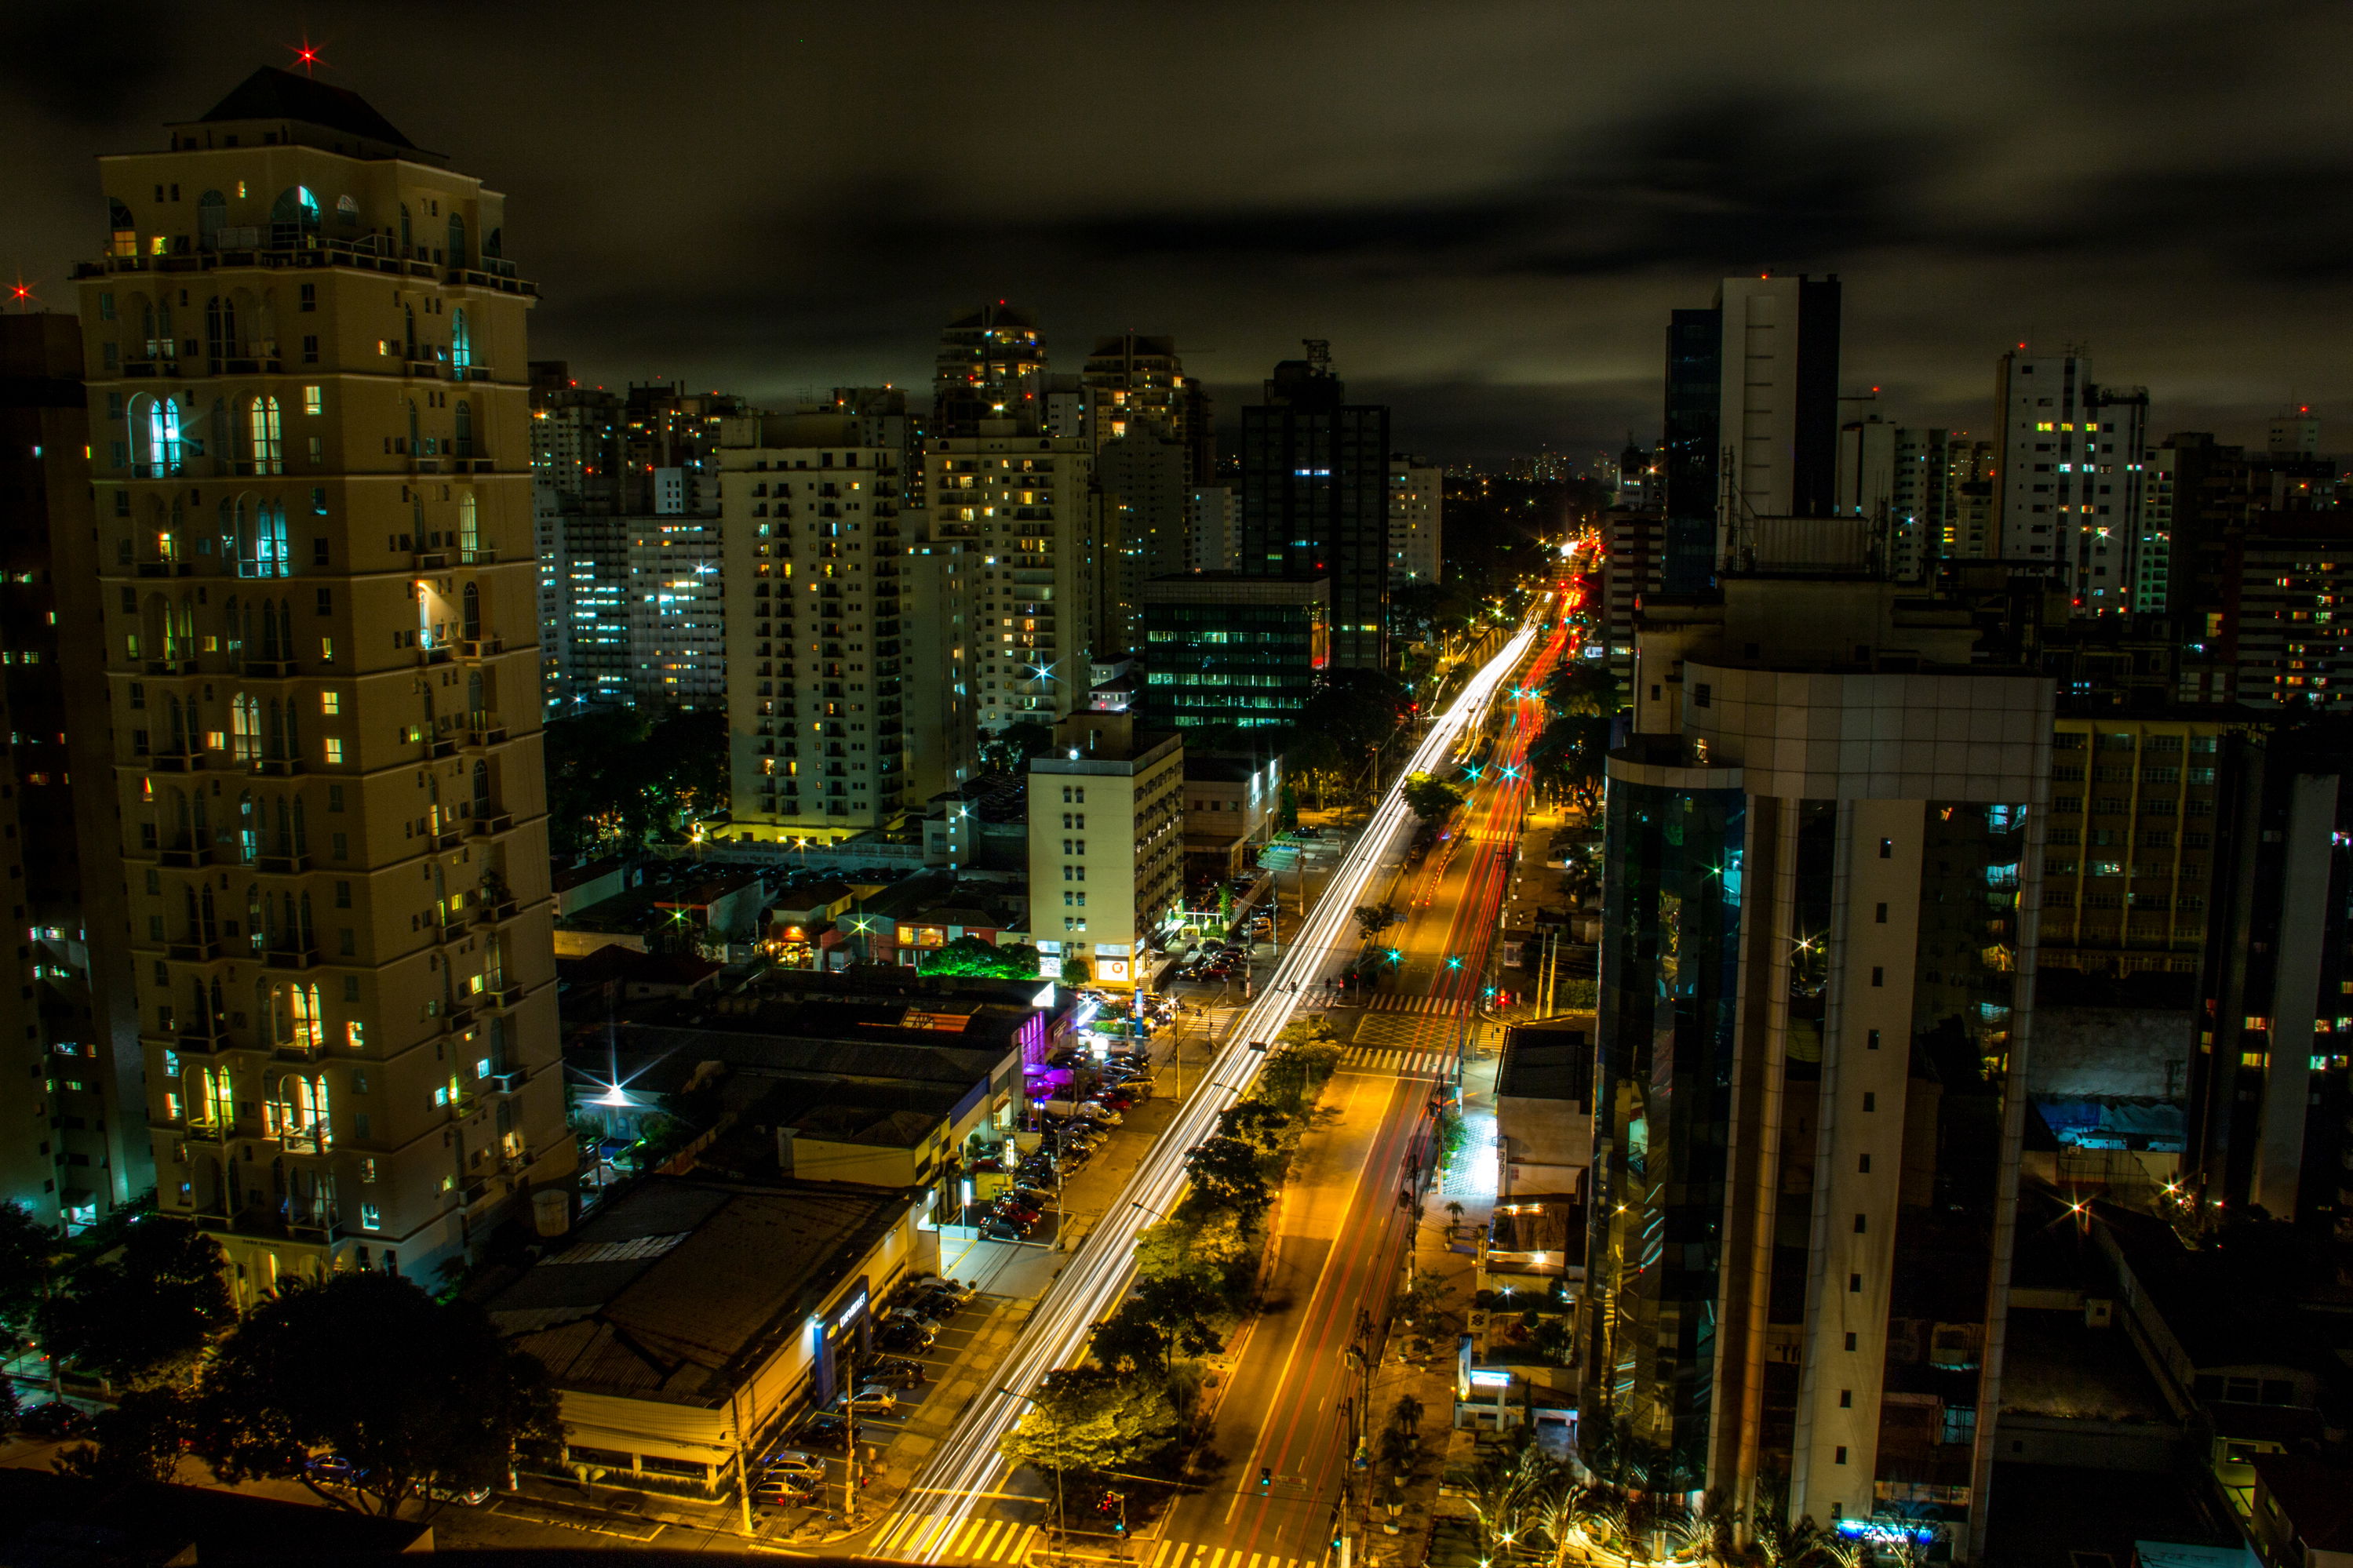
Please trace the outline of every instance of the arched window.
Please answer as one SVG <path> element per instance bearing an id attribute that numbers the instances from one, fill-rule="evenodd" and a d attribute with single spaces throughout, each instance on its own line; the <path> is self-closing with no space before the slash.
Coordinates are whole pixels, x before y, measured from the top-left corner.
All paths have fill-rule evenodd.
<path id="1" fill-rule="evenodd" d="M 472 766 L 472 797 L 474 813 L 478 817 L 488 814 L 491 799 L 491 787 L 490 772 L 486 761 L 478 758 Z"/>
<path id="2" fill-rule="evenodd" d="M 206 190 L 198 197 L 198 225 L 200 247 L 206 250 L 216 249 L 220 230 L 226 226 L 227 204 L 225 196 L 219 190 Z"/>
<path id="3" fill-rule="evenodd" d="M 452 311 L 450 357 L 454 380 L 463 381 L 469 378 L 469 367 L 472 364 L 470 331 L 465 310 L 459 307 Z"/>
<path id="4" fill-rule="evenodd" d="M 259 758 L 262 730 L 259 700 L 249 693 L 237 692 L 231 700 L 232 756 L 237 762 L 250 763 Z M 241 801 L 240 818 L 249 819 L 253 811 L 249 795 Z M 246 858 L 250 859 L 252 851 L 248 849 Z"/>
<path id="5" fill-rule="evenodd" d="M 301 237 L 315 233 L 320 226 L 321 210 L 316 197 L 306 186 L 295 185 L 281 193 L 274 204 L 271 216 L 274 243 L 280 245 L 296 243 Z"/>
<path id="6" fill-rule="evenodd" d="M 502 228 L 491 227 L 486 235 L 480 249 L 484 259 L 502 258 Z"/>
<path id="7" fill-rule="evenodd" d="M 358 202 L 353 195 L 347 194 L 337 197 L 336 211 L 339 224 L 346 227 L 356 226 L 360 216 Z"/>
<path id="8" fill-rule="evenodd" d="M 467 229 L 461 215 L 453 212 L 449 216 L 448 227 L 448 265 L 453 268 L 463 268 L 468 265 Z"/>
<path id="9" fill-rule="evenodd" d="M 235 357 L 239 349 L 234 300 L 229 297 L 216 295 L 207 298 L 206 311 L 207 354 L 215 360 Z"/>
<path id="10" fill-rule="evenodd" d="M 108 200 L 109 212 L 110 254 L 119 257 L 135 256 L 137 252 L 137 238 L 135 222 L 127 205 L 111 196 Z"/>
<path id="11" fill-rule="evenodd" d="M 470 458 L 474 455 L 472 412 L 470 400 L 460 398 L 455 405 L 453 418 L 456 455 L 460 458 Z"/>
<path id="12" fill-rule="evenodd" d="M 281 421 L 279 403 L 275 395 L 258 395 L 250 400 L 248 406 L 248 431 L 254 473 L 265 475 L 283 473 Z"/>
<path id="13" fill-rule="evenodd" d="M 144 478 L 179 478 L 184 472 L 182 431 L 179 407 L 170 394 L 142 396 L 135 401 L 132 422 L 134 448 L 134 476 Z"/>
<path id="14" fill-rule="evenodd" d="M 459 544 L 462 562 L 470 563 L 475 560 L 480 546 L 477 500 L 470 489 L 461 493 L 459 501 Z"/>
<path id="15" fill-rule="evenodd" d="M 290 563 L 283 501 L 263 501 L 256 509 L 255 541 L 256 575 L 283 577 L 290 574 Z M 286 640 L 286 649 L 278 657 L 291 658 L 290 630 Z M 270 400 L 274 418 L 275 399 Z"/>
<path id="16" fill-rule="evenodd" d="M 481 635 L 480 604 L 479 587 L 476 583 L 470 581 L 465 584 L 461 593 L 461 637 L 468 640 L 478 640 Z"/>
<path id="17" fill-rule="evenodd" d="M 153 360 L 172 360 L 176 358 L 176 342 L 168 296 L 151 303 L 142 300 L 141 310 L 142 342 L 144 358 Z"/>

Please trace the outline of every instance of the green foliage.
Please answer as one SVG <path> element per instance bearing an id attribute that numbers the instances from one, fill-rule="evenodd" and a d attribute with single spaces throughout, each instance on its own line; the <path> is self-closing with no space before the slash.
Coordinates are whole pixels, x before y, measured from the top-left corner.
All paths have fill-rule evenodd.
<path id="1" fill-rule="evenodd" d="M 1352 912 L 1364 936 L 1369 940 L 1402 918 L 1392 903 L 1384 902 L 1377 905 L 1357 906 Z"/>
<path id="2" fill-rule="evenodd" d="M 1288 1026 L 1255 1080 L 1254 1095 L 1288 1116 L 1295 1117 L 1305 1110 L 1314 1092 L 1337 1066 L 1342 1049 L 1326 1023 L 1317 1019 Z"/>
<path id="3" fill-rule="evenodd" d="M 1576 658 L 1564 662 L 1546 680 L 1542 690 L 1551 712 L 1561 715 L 1580 715 L 1607 721 L 1617 713 L 1621 704 L 1617 679 L 1606 660 Z"/>
<path id="4" fill-rule="evenodd" d="M 129 1230 L 118 1256 L 81 1268 L 69 1278 L 64 1292 L 43 1311 L 46 1337 L 53 1352 L 118 1386 L 136 1386 L 178 1375 L 197 1354 L 213 1333 L 236 1316 L 224 1276 L 225 1257 L 220 1247 L 186 1220 L 152 1215 Z"/>
<path id="5" fill-rule="evenodd" d="M 1221 1291 L 1197 1275 L 1143 1278 L 1134 1293 L 1091 1332 L 1090 1346 L 1095 1362 L 1106 1369 L 1165 1379 L 1174 1358 L 1197 1358 L 1216 1353 L 1223 1342 L 1213 1322 L 1227 1308 Z"/>
<path id="6" fill-rule="evenodd" d="M 1168 1384 L 1158 1379 L 1123 1375 L 1104 1368 L 1092 1366 L 1052 1371 L 1041 1384 L 1035 1403 L 1001 1441 L 1001 1451 L 1009 1461 L 1028 1464 L 1043 1472 L 1118 1469 L 1136 1466 L 1166 1448 L 1179 1428 L 1176 1405 Z"/>
<path id="7" fill-rule="evenodd" d="M 29 1210 L 14 1202 L 0 1204 L 0 1359 L 15 1349 L 32 1322 L 40 1303 L 52 1254 L 58 1249 L 58 1238 L 38 1223 Z"/>
<path id="8" fill-rule="evenodd" d="M 420 1486 L 457 1492 L 504 1481 L 519 1448 L 551 1448 L 562 1440 L 556 1401 L 537 1360 L 506 1346 L 480 1310 L 470 1303 L 438 1304 L 411 1282 L 395 1276 L 366 1272 L 336 1274 L 322 1283 L 288 1283 L 223 1342 L 203 1376 L 196 1449 L 221 1479 L 234 1484 L 253 1478 L 301 1479 L 311 1453 L 332 1450 L 369 1472 L 355 1497 L 335 1493 L 332 1501 L 391 1515 Z"/>
<path id="9" fill-rule="evenodd" d="M 167 1483 L 177 1479 L 180 1461 L 197 1436 L 198 1413 L 194 1399 L 178 1388 L 167 1386 L 125 1392 L 113 1408 L 99 1413 L 93 1426 L 94 1442 L 78 1445 L 57 1455 L 52 1467 L 59 1473 L 98 1481 L 111 1488 L 135 1482 Z"/>
<path id="10" fill-rule="evenodd" d="M 1207 1206 L 1231 1209 L 1247 1222 L 1253 1222 L 1269 1205 L 1272 1197 L 1261 1166 L 1259 1151 L 1250 1144 L 1230 1137 L 1214 1135 L 1188 1152 L 1185 1161 L 1195 1198 Z"/>
<path id="11" fill-rule="evenodd" d="M 1012 723 L 995 734 L 983 730 L 977 752 L 985 767 L 1002 772 L 1021 773 L 1029 759 L 1051 748 L 1053 742 L 1051 727 L 1047 724 L 1027 721 Z"/>
<path id="12" fill-rule="evenodd" d="M 677 836 L 690 821 L 723 811 L 729 799 L 726 716 L 719 710 L 618 708 L 596 710 L 545 725 L 544 750 L 552 847 L 562 857 L 637 847 L 652 836 Z"/>
<path id="13" fill-rule="evenodd" d="M 1256 1256 L 1240 1215 L 1230 1210 L 1213 1209 L 1153 1225 L 1140 1234 L 1134 1253 L 1139 1279 L 1178 1279 L 1194 1281 L 1216 1292 L 1229 1313 L 1240 1308 L 1246 1300 Z"/>
<path id="14" fill-rule="evenodd" d="M 1409 809 L 1426 821 L 1438 821 L 1449 816 L 1461 805 L 1465 797 L 1461 792 L 1426 773 L 1417 773 L 1408 776 L 1403 787 L 1402 797 Z"/>
<path id="15" fill-rule="evenodd" d="M 1039 974 L 1039 949 L 1026 944 L 1011 944 L 1000 947 L 976 936 L 966 935 L 923 955 L 919 972 L 925 975 L 955 975 L 993 978 L 1034 978 Z"/>
<path id="16" fill-rule="evenodd" d="M 1282 1145 L 1282 1134 L 1291 1123 L 1290 1114 L 1256 1098 L 1240 1100 L 1220 1112 L 1217 1121 L 1220 1136 L 1244 1142 L 1261 1156 L 1273 1153 Z"/>
<path id="17" fill-rule="evenodd" d="M 1409 700 L 1401 684 L 1387 674 L 1372 669 L 1341 668 L 1324 670 L 1301 713 L 1299 729 L 1303 736 L 1328 736 L 1354 763 L 1393 733 L 1409 710 Z"/>

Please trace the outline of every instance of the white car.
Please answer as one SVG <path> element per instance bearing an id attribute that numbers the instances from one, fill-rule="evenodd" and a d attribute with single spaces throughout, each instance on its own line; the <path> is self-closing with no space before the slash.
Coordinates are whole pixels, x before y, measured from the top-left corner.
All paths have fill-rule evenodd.
<path id="1" fill-rule="evenodd" d="M 1091 1100 L 1083 1102 L 1079 1106 L 1077 1113 L 1080 1117 L 1109 1126 L 1116 1126 L 1122 1124 L 1124 1118 L 1121 1113 L 1100 1102 Z"/>
<path id="2" fill-rule="evenodd" d="M 811 1453 L 786 1448 L 772 1455 L 765 1461 L 764 1468 L 769 1477 L 821 1479 L 827 1472 L 823 1461 Z"/>

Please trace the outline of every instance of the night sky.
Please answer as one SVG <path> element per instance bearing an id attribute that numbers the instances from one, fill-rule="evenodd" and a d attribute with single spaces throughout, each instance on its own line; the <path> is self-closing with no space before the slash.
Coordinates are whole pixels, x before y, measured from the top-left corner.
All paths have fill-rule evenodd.
<path id="1" fill-rule="evenodd" d="M 0 9 L 0 132 L 6 137 L 0 263 L 69 310 L 69 262 L 98 251 L 103 216 L 94 156 L 161 146 L 163 121 L 192 118 L 307 33 L 325 52 L 324 79 L 362 93 L 410 137 L 508 194 L 507 252 L 543 289 L 533 347 L 607 384 L 667 376 L 778 401 L 840 384 L 927 384 L 938 325 L 987 297 L 1036 307 L 1057 369 L 1074 371 L 1098 332 L 1170 331 L 1227 418 L 1302 336 L 1325 337 L 1353 395 L 1395 405 L 1398 444 L 1454 462 L 1554 448 L 1579 457 L 1656 432 L 1665 311 L 1704 303 L 1725 272 L 1835 270 L 1846 279 L 1845 381 L 1908 422 L 1983 426 L 1997 353 L 2017 342 L 2088 343 L 2100 380 L 2152 388 L 2155 435 L 2189 428 L 2260 440 L 2262 417 L 2293 399 L 2313 404 L 2339 447 L 2353 410 L 2347 290 L 2353 245 L 2353 7 L 2318 3 L 1667 4 L 142 4 L 11 0 Z"/>

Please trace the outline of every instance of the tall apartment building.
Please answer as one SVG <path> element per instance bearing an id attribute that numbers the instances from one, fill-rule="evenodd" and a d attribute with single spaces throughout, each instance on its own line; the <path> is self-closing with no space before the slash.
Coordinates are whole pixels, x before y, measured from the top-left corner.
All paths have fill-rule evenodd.
<path id="1" fill-rule="evenodd" d="M 1995 559 L 2000 555 L 1998 528 L 1998 458 L 1995 445 L 1990 441 L 1967 439 L 1964 432 L 1951 432 L 1946 447 L 1946 498 L 1944 536 L 1938 552 L 1941 559 Z"/>
<path id="2" fill-rule="evenodd" d="M 1997 411 L 2000 447 L 1997 529 L 2002 559 L 2061 564 L 2078 613 L 2095 616 L 2130 612 L 2142 522 L 2142 481 L 2148 403 L 2146 389 L 2105 389 L 2093 381 L 2089 359 L 2077 353 L 2037 356 L 2021 350 L 2003 354 L 1998 365 Z"/>
<path id="3" fill-rule="evenodd" d="M 978 435 L 983 422 L 1011 420 L 1020 433 L 1037 434 L 1045 423 L 1048 363 L 1034 312 L 999 301 L 957 318 L 944 330 L 935 364 L 931 435 L 964 438 Z"/>
<path id="4" fill-rule="evenodd" d="M 284 1276 L 358 1265 L 431 1276 L 524 1203 L 562 1207 L 574 1167 L 558 1055 L 536 640 L 524 318 L 535 293 L 504 258 L 502 197 L 412 144 L 354 93 L 264 68 L 200 119 L 169 127 L 169 149 L 100 160 L 112 228 L 101 259 L 78 267 L 90 390 L 108 680 L 158 1208 L 195 1217 L 227 1247 L 243 1301 Z"/>
<path id="5" fill-rule="evenodd" d="M 2217 913 L 2213 880 L 2220 748 L 2237 727 L 2228 710 L 2068 714 L 2054 728 L 2039 948 L 2043 965 L 2126 976 L 2143 972 L 2193 973 L 2207 945 L 2209 921 Z"/>
<path id="6" fill-rule="evenodd" d="M 992 424 L 971 437 L 934 437 L 923 444 L 930 533 L 942 542 L 955 541 L 964 554 L 964 598 L 971 605 L 972 637 L 961 664 L 979 726 L 995 731 L 1016 722 L 1050 722 L 1085 705 L 1103 620 L 1100 521 L 1091 444 L 1081 438 L 1018 435 Z"/>
<path id="7" fill-rule="evenodd" d="M 899 440 L 870 445 L 867 421 L 828 405 L 795 414 L 736 416 L 726 420 L 722 443 L 726 633 L 733 825 L 739 838 L 830 842 L 886 825 L 910 805 L 908 776 L 910 713 L 927 721 L 925 670 L 910 665 L 903 561 L 908 549 L 901 509 L 911 455 Z"/>
<path id="8" fill-rule="evenodd" d="M 1663 463 L 1661 454 L 1634 444 L 1630 436 L 1629 445 L 1621 450 L 1612 488 L 1610 509 L 1630 511 L 1655 510 L 1664 502 Z"/>
<path id="9" fill-rule="evenodd" d="M 1103 440 L 1095 452 L 1095 476 L 1102 518 L 1101 579 L 1096 589 L 1101 626 L 1093 647 L 1097 656 L 1141 647 L 1143 586 L 1149 580 L 1187 569 L 1192 493 L 1187 485 L 1190 458 L 1187 446 L 1156 422 L 1140 417 L 1129 423 L 1126 433 Z"/>
<path id="10" fill-rule="evenodd" d="M 1602 516 L 1603 548 L 1601 561 L 1604 646 L 1612 669 L 1622 684 L 1631 679 L 1636 616 L 1643 603 L 1664 591 L 1667 519 L 1657 510 L 1613 508 Z"/>
<path id="11" fill-rule="evenodd" d="M 1330 578 L 1333 658 L 1341 667 L 1388 668 L 1388 497 L 1389 411 L 1385 405 L 1350 405 L 1321 342 L 1309 342 L 1309 359 L 1280 362 L 1263 388 L 1264 402 L 1243 410 L 1241 572 L 1249 576 Z"/>
<path id="12" fill-rule="evenodd" d="M 1187 548 L 1187 569 L 1197 572 L 1229 572 L 1237 569 L 1240 552 L 1241 497 L 1238 488 L 1225 485 L 1198 486 L 1188 492 Z"/>
<path id="13" fill-rule="evenodd" d="M 1389 462 L 1388 584 L 1393 587 L 1417 584 L 1436 584 L 1441 580 L 1442 558 L 1443 472 L 1423 458 L 1395 454 Z"/>
<path id="14" fill-rule="evenodd" d="M 1748 1509 L 1785 1485 L 1787 1516 L 1828 1523 L 1901 1500 L 1943 1521 L 1958 1560 L 1979 1558 L 1992 1465 L 2024 1094 L 2052 700 L 2047 679 L 1978 663 L 1970 617 L 1904 584 L 1760 574 L 1726 577 L 1720 595 L 1648 610 L 1638 631 L 1635 735 L 1610 760 L 1588 1281 L 1577 1328 L 1584 1391 L 1580 1440 L 1590 1463 L 1634 1443 L 1687 1464 L 1688 1480 Z"/>
<path id="15" fill-rule="evenodd" d="M 1141 335 L 1133 331 L 1097 340 L 1080 379 L 1087 393 L 1092 433 L 1100 447 L 1148 427 L 1183 448 L 1186 486 L 1208 484 L 1215 473 L 1215 441 L 1210 398 L 1199 380 L 1185 375 L 1173 337 Z"/>
<path id="16" fill-rule="evenodd" d="M 1029 760 L 1029 928 L 1042 953 L 1086 963 L 1094 979 L 1108 985 L 1133 986 L 1149 978 L 1154 955 L 1179 911 L 1183 881 L 1184 748 L 1178 734 L 1139 731 L 1128 712 L 1080 711 L 1055 723 L 1053 748 Z"/>
<path id="17" fill-rule="evenodd" d="M 634 672 L 630 652 L 628 528 L 620 512 L 622 398 L 603 389 L 577 385 L 564 361 L 533 362 L 530 375 L 533 535 L 538 566 L 540 644 L 545 713 L 549 718 L 575 714 L 588 707 L 617 705 L 629 700 Z"/>
<path id="18" fill-rule="evenodd" d="M 629 519 L 628 626 L 632 695 L 638 702 L 694 709 L 717 705 L 725 700 L 726 658 L 721 519 L 666 515 Z M 715 474 L 708 492 L 715 509 L 719 500 Z"/>
<path id="19" fill-rule="evenodd" d="M 112 740 L 108 731 L 96 521 L 92 513 L 82 338 L 73 317 L 44 313 L 0 317 L 0 852 L 14 952 L 0 978 L 0 1203 L 19 1202 L 45 1226 L 77 1231 L 112 1214 L 153 1184 L 137 1019 L 132 1006 L 128 898 L 112 781 Z"/>
<path id="20" fill-rule="evenodd" d="M 1835 508 L 1841 514 L 1870 520 L 1879 539 L 1885 569 L 1903 581 L 1924 581 L 1931 574 L 1948 530 L 1951 433 L 1942 429 L 1897 426 L 1874 414 L 1841 426 Z"/>
<path id="21" fill-rule="evenodd" d="M 1664 442 L 1670 542 L 1669 592 L 1690 592 L 1705 586 L 1704 576 L 1742 554 L 1759 518 L 1830 516 L 1835 507 L 1841 285 L 1837 279 L 1760 277 L 1723 279 L 1711 309 L 1674 310 L 1669 331 Z"/>

